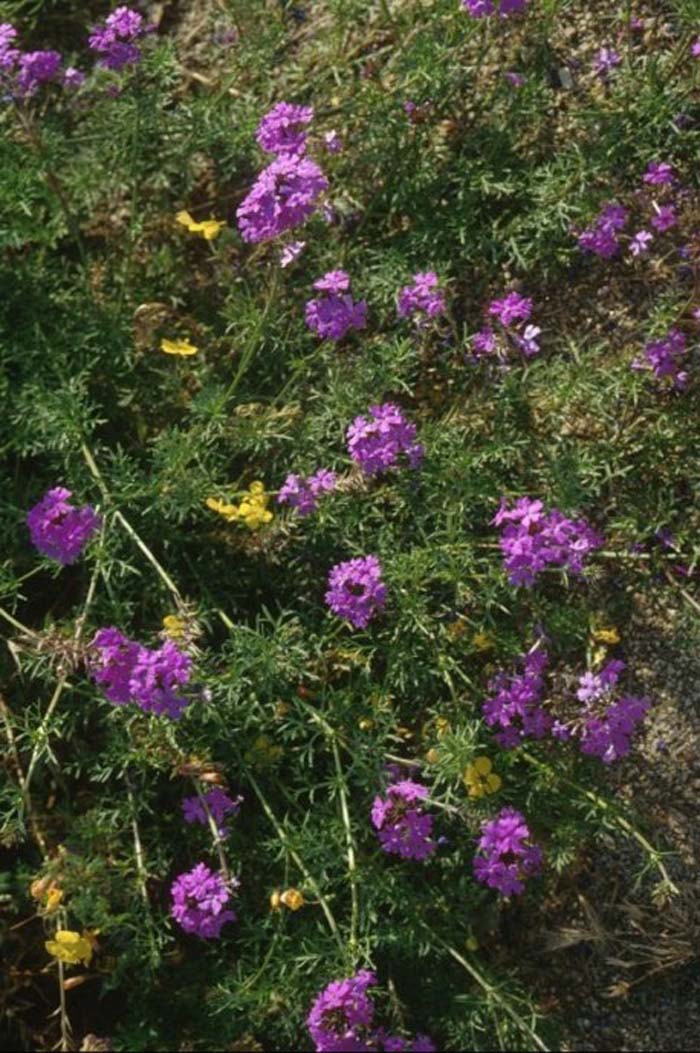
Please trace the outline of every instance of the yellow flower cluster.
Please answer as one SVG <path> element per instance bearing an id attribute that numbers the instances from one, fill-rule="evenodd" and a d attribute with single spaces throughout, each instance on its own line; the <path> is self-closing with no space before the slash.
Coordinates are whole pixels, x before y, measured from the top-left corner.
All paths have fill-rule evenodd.
<path id="1" fill-rule="evenodd" d="M 500 789 L 502 782 L 501 776 L 492 771 L 493 765 L 491 760 L 486 756 L 480 756 L 475 759 L 473 763 L 468 766 L 464 774 L 464 781 L 468 789 L 469 796 L 477 798 L 495 793 Z"/>
<path id="2" fill-rule="evenodd" d="M 54 940 L 45 941 L 45 947 L 48 953 L 57 959 L 68 964 L 77 964 L 81 962 L 88 966 L 93 953 L 93 946 L 87 935 L 69 930 L 57 930 Z"/>
<path id="3" fill-rule="evenodd" d="M 270 895 L 270 905 L 272 910 L 280 910 L 283 905 L 292 911 L 296 911 L 306 904 L 303 894 L 297 888 L 290 888 L 281 893 L 276 890 Z"/>
<path id="4" fill-rule="evenodd" d="M 177 642 L 183 639 L 185 634 L 186 624 L 184 620 L 177 615 L 170 614 L 163 617 L 163 630 L 170 640 Z"/>
<path id="5" fill-rule="evenodd" d="M 214 498 L 206 498 L 206 506 L 221 515 L 229 522 L 242 522 L 251 530 L 256 530 L 273 520 L 273 513 L 267 508 L 271 497 L 265 490 L 264 483 L 258 481 L 251 483 L 248 491 L 238 505 L 227 503 Z"/>
<path id="6" fill-rule="evenodd" d="M 217 237 L 221 230 L 225 225 L 225 221 L 218 221 L 214 219 L 205 220 L 200 222 L 194 220 L 188 211 L 184 210 L 176 213 L 176 221 L 187 228 L 192 233 L 199 233 L 207 240 L 211 240 Z"/>
<path id="7" fill-rule="evenodd" d="M 187 340 L 171 340 L 163 338 L 161 342 L 160 349 L 167 354 L 183 357 L 191 356 L 197 354 L 199 349 Z"/>

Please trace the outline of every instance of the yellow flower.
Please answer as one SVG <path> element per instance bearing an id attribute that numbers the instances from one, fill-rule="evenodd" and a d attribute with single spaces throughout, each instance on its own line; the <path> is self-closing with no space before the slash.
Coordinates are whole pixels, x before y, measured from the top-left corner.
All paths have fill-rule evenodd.
<path id="1" fill-rule="evenodd" d="M 225 225 L 225 221 L 220 221 L 213 219 L 206 220 L 199 222 L 194 220 L 188 211 L 184 210 L 176 213 L 176 221 L 187 228 L 191 233 L 201 233 L 206 240 L 211 240 L 217 237 L 221 230 Z"/>
<path id="2" fill-rule="evenodd" d="M 592 638 L 595 642 L 612 645 L 615 645 L 619 643 L 621 638 L 617 629 L 613 626 L 592 631 Z"/>
<path id="3" fill-rule="evenodd" d="M 184 636 L 185 628 L 185 623 L 183 619 L 176 615 L 170 615 L 164 616 L 162 624 L 165 633 L 171 640 L 179 640 Z"/>
<path id="4" fill-rule="evenodd" d="M 207 507 L 221 515 L 229 521 L 236 521 L 240 516 L 239 509 L 235 505 L 223 502 L 215 498 L 206 498 L 205 503 Z"/>
<path id="5" fill-rule="evenodd" d="M 69 964 L 77 964 L 82 961 L 86 966 L 90 962 L 93 952 L 92 944 L 85 934 L 81 935 L 80 933 L 68 930 L 58 930 L 55 935 L 55 940 L 45 941 L 45 947 L 47 952 L 59 960 Z"/>
<path id="6" fill-rule="evenodd" d="M 463 777 L 470 797 L 480 797 L 497 792 L 502 784 L 502 779 L 498 774 L 492 771 L 492 761 L 486 756 L 476 757 L 474 762 L 467 767 Z"/>
<path id="7" fill-rule="evenodd" d="M 358 722 L 358 726 L 361 731 L 371 731 L 374 727 L 374 721 L 370 718 L 364 717 Z"/>
<path id="8" fill-rule="evenodd" d="M 289 910 L 296 911 L 305 905 L 304 895 L 298 890 L 294 888 L 291 888 L 281 893 L 280 900 Z"/>
<path id="9" fill-rule="evenodd" d="M 251 484 L 247 493 L 242 499 L 238 506 L 225 503 L 213 498 L 208 498 L 206 502 L 207 506 L 222 515 L 229 521 L 243 521 L 249 529 L 255 530 L 272 520 L 273 514 L 267 507 L 271 496 L 265 492 L 264 483 L 256 481 Z"/>
<path id="10" fill-rule="evenodd" d="M 432 748 L 427 751 L 425 758 L 426 762 L 430 764 L 436 764 L 439 760 L 440 754 L 436 749 Z"/>
<path id="11" fill-rule="evenodd" d="M 447 734 L 451 731 L 451 727 L 449 721 L 444 717 L 438 715 L 435 719 L 435 729 L 438 740 L 442 739 Z"/>
<path id="12" fill-rule="evenodd" d="M 174 340 L 162 339 L 160 348 L 164 353 L 179 356 L 191 356 L 197 354 L 199 349 L 186 340 Z"/>
<path id="13" fill-rule="evenodd" d="M 53 887 L 49 889 L 46 897 L 45 912 L 50 913 L 56 910 L 60 904 L 63 898 L 63 891 L 57 887 Z"/>
<path id="14" fill-rule="evenodd" d="M 281 910 L 281 896 L 278 890 L 274 890 L 270 897 L 270 906 L 271 910 L 276 911 Z"/>
<path id="15" fill-rule="evenodd" d="M 491 636 L 485 632 L 478 632 L 472 639 L 473 646 L 479 651 L 486 651 L 492 649 L 495 645 Z"/>

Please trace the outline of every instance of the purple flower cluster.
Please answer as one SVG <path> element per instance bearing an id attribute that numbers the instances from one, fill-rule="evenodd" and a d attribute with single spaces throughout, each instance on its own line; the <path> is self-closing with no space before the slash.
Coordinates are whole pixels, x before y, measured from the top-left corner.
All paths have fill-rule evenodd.
<path id="1" fill-rule="evenodd" d="M 222 876 L 210 870 L 204 863 L 199 863 L 192 870 L 178 876 L 171 886 L 172 905 L 171 915 L 187 933 L 194 934 L 206 939 L 218 938 L 225 923 L 236 920 L 236 914 L 231 910 L 225 908 L 231 897 L 231 887 L 234 882 L 226 882 Z"/>
<path id="2" fill-rule="evenodd" d="M 398 316 L 402 318 L 417 314 L 419 322 L 434 318 L 445 312 L 445 301 L 443 292 L 438 288 L 438 277 L 433 271 L 416 273 L 413 278 L 413 283 L 402 288 L 399 293 L 398 300 Z"/>
<path id="3" fill-rule="evenodd" d="M 619 52 L 612 48 L 605 47 L 601 47 L 596 57 L 594 64 L 594 70 L 597 75 L 604 78 L 609 74 L 621 63 L 621 58 Z"/>
<path id="4" fill-rule="evenodd" d="M 528 358 L 537 354 L 540 350 L 538 339 L 541 331 L 538 326 L 527 324 L 531 316 L 533 305 L 532 299 L 521 295 L 515 291 L 511 291 L 501 299 L 495 299 L 489 304 L 487 312 L 490 317 L 496 319 L 500 324 L 500 331 L 496 331 L 490 324 L 472 337 L 472 353 L 478 358 L 495 354 L 504 359 L 508 356 L 508 352 L 514 348 Z"/>
<path id="5" fill-rule="evenodd" d="M 672 328 L 664 338 L 648 342 L 644 349 L 644 357 L 634 359 L 631 365 L 634 370 L 651 370 L 658 380 L 669 383 L 675 390 L 682 390 L 687 385 L 689 374 L 684 362 L 687 351 L 685 335 L 679 330 Z"/>
<path id="6" fill-rule="evenodd" d="M 517 500 L 513 507 L 509 509 L 506 499 L 502 498 L 499 510 L 492 522 L 497 526 L 505 524 L 499 543 L 504 556 L 504 568 L 508 573 L 510 584 L 531 586 L 539 573 L 549 566 L 563 567 L 575 574 L 581 574 L 588 555 L 603 544 L 603 538 L 583 519 L 571 520 L 556 508 L 546 513 L 542 502 L 525 497 Z"/>
<path id="7" fill-rule="evenodd" d="M 629 753 L 631 737 L 651 706 L 650 700 L 633 696 L 625 696 L 613 702 L 613 691 L 625 666 L 623 661 L 612 659 L 597 673 L 588 671 L 579 678 L 579 684 L 576 695 L 583 708 L 582 717 L 573 722 L 574 731 L 579 735 L 581 751 L 586 754 L 596 756 L 608 764 Z"/>
<path id="8" fill-rule="evenodd" d="M 541 848 L 531 841 L 531 835 L 524 816 L 513 808 L 505 807 L 495 819 L 485 822 L 482 827 L 482 835 L 478 843 L 478 848 L 481 854 L 476 856 L 473 864 L 475 877 L 480 882 L 498 890 L 505 897 L 521 894 L 524 890 L 524 881 L 538 872 L 541 868 L 543 857 Z"/>
<path id="9" fill-rule="evenodd" d="M 52 50 L 29 52 L 21 54 L 18 61 L 17 76 L 17 86 L 20 94 L 27 95 L 33 94 L 40 84 L 54 80 L 58 75 L 62 62 L 62 58 L 59 52 Z"/>
<path id="10" fill-rule="evenodd" d="M 405 418 L 398 407 L 392 403 L 370 406 L 369 418 L 359 415 L 347 429 L 348 453 L 367 475 L 373 475 L 390 469 L 396 466 L 400 456 L 405 453 L 410 469 L 418 468 L 424 456 L 424 447 L 416 441 L 416 426 Z"/>
<path id="11" fill-rule="evenodd" d="M 337 480 L 336 473 L 327 469 L 321 468 L 312 475 L 305 478 L 293 473 L 289 473 L 279 493 L 277 499 L 279 503 L 287 503 L 298 512 L 299 516 L 304 517 L 316 510 L 318 498 L 324 493 L 330 492 L 335 488 Z"/>
<path id="12" fill-rule="evenodd" d="M 382 610 L 386 601 L 387 590 L 382 580 L 382 565 L 374 554 L 339 563 L 332 568 L 328 581 L 329 588 L 325 596 L 325 601 L 334 613 L 350 622 L 354 628 L 365 628 L 374 615 Z"/>
<path id="13" fill-rule="evenodd" d="M 63 565 L 71 564 L 76 561 L 86 544 L 101 524 L 101 518 L 91 506 L 87 505 L 77 508 L 70 504 L 71 491 L 62 487 L 57 487 L 48 491 L 37 505 L 28 512 L 26 519 L 32 542 L 41 553 Z"/>
<path id="14" fill-rule="evenodd" d="M 17 30 L 9 23 L 0 23 L 0 71 L 9 71 L 14 68 L 20 56 L 20 51 L 12 45 L 17 37 Z"/>
<path id="15" fill-rule="evenodd" d="M 503 19 L 513 14 L 523 12 L 526 8 L 528 0 L 462 0 L 462 5 L 472 17 L 477 18 L 487 17 L 497 14 Z"/>
<path id="16" fill-rule="evenodd" d="M 346 272 L 339 270 L 327 273 L 313 284 L 313 288 L 324 295 L 308 300 L 305 307 L 305 316 L 308 327 L 323 339 L 339 341 L 352 329 L 364 329 L 366 325 L 367 304 L 365 300 L 354 302 L 350 290 L 350 279 Z"/>
<path id="17" fill-rule="evenodd" d="M 668 162 L 652 161 L 643 175 L 643 188 L 637 192 L 636 197 L 647 210 L 642 223 L 649 223 L 658 236 L 679 225 L 675 204 L 668 200 L 669 189 L 674 187 L 676 180 L 673 168 Z M 591 225 L 578 234 L 577 239 L 581 249 L 605 259 L 610 259 L 617 255 L 622 247 L 621 237 L 631 218 L 630 210 L 613 202 L 606 204 Z M 629 236 L 628 249 L 633 258 L 647 253 L 656 236 L 644 226 Z M 660 204 L 650 196 L 649 189 L 658 196 L 666 195 L 666 202 Z"/>
<path id="18" fill-rule="evenodd" d="M 622 206 L 614 202 L 606 205 L 596 218 L 591 226 L 583 231 L 578 237 L 578 243 L 581 249 L 606 259 L 614 257 L 621 250 L 621 244 L 618 237 L 619 232 L 623 230 L 629 220 L 629 211 Z"/>
<path id="19" fill-rule="evenodd" d="M 507 749 L 515 748 L 526 738 L 543 739 L 552 728 L 552 718 L 544 709 L 542 704 L 545 687 L 544 673 L 548 665 L 548 655 L 543 649 L 534 649 L 521 658 L 519 664 L 521 668 L 515 673 L 500 671 L 489 681 L 488 688 L 492 694 L 483 703 L 482 709 L 487 725 L 501 729 L 494 735 L 500 746 Z"/>
<path id="20" fill-rule="evenodd" d="M 288 153 L 301 154 L 305 152 L 307 140 L 303 128 L 313 120 L 314 112 L 312 107 L 280 102 L 273 107 L 261 120 L 256 133 L 257 142 L 263 150 L 278 155 Z"/>
<path id="21" fill-rule="evenodd" d="M 420 1035 L 412 1039 L 389 1035 L 383 1028 L 373 1029 L 375 1007 L 367 992 L 369 987 L 376 985 L 377 981 L 375 974 L 367 970 L 363 970 L 346 979 L 331 982 L 316 997 L 307 1018 L 307 1025 L 317 1053 L 372 1053 L 383 1050 L 390 1053 L 435 1053 L 435 1048 L 428 1036 Z"/>
<path id="22" fill-rule="evenodd" d="M 126 6 L 120 6 L 109 15 L 103 24 L 94 27 L 89 37 L 89 47 L 101 56 L 99 64 L 106 68 L 118 71 L 129 65 L 137 64 L 141 58 L 141 52 L 135 43 L 146 31 L 142 14 Z"/>
<path id="23" fill-rule="evenodd" d="M 223 825 L 223 821 L 229 813 L 236 815 L 240 809 L 240 805 L 243 800 L 241 796 L 231 799 L 221 787 L 215 786 L 204 795 L 205 805 L 199 795 L 183 799 L 182 804 L 184 818 L 187 823 L 199 823 L 207 826 L 208 820 L 206 808 L 208 808 L 217 826 L 219 837 L 224 838 L 228 836 L 229 830 Z"/>
<path id="24" fill-rule="evenodd" d="M 174 720 L 179 719 L 189 702 L 188 698 L 179 693 L 181 688 L 189 682 L 191 674 L 191 658 L 170 641 L 166 641 L 159 649 L 151 649 L 129 639 L 113 626 L 98 631 L 91 644 L 93 655 L 89 662 L 89 671 L 95 682 L 102 687 L 108 700 L 116 704 L 137 703 L 144 711 L 167 716 Z"/>
<path id="25" fill-rule="evenodd" d="M 239 228 L 245 241 L 255 243 L 273 239 L 285 231 L 304 223 L 314 211 L 321 193 L 328 188 L 328 181 L 317 164 L 302 154 L 286 153 L 279 156 L 259 174 L 252 188 L 237 210 Z"/>
<path id="26" fill-rule="evenodd" d="M 387 786 L 385 799 L 379 796 L 375 797 L 371 812 L 372 823 L 377 830 L 382 848 L 385 852 L 398 855 L 404 859 L 425 860 L 435 851 L 437 844 L 432 837 L 433 817 L 424 813 L 419 803 L 428 797 L 428 788 L 407 778 Z"/>

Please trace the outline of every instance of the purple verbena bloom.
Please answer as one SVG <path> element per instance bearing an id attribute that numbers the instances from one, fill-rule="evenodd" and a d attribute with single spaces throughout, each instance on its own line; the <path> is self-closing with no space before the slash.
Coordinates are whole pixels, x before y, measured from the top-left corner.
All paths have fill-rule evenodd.
<path id="1" fill-rule="evenodd" d="M 514 748 L 527 738 L 543 739 L 552 728 L 552 717 L 541 707 L 545 689 L 544 673 L 548 664 L 548 655 L 543 649 L 534 649 L 519 659 L 517 672 L 510 674 L 500 670 L 489 682 L 487 687 L 491 693 L 481 707 L 487 725 L 501 729 L 494 735 L 500 746 L 507 749 Z"/>
<path id="2" fill-rule="evenodd" d="M 641 230 L 632 237 L 629 246 L 630 251 L 633 256 L 638 256 L 648 251 L 650 243 L 654 240 L 652 234 L 645 230 Z"/>
<path id="3" fill-rule="evenodd" d="M 620 251 L 620 242 L 616 234 L 625 227 L 629 218 L 629 213 L 624 207 L 613 202 L 604 207 L 594 221 L 593 225 L 582 232 L 577 239 L 581 248 L 602 258 L 612 258 Z"/>
<path id="4" fill-rule="evenodd" d="M 282 268 L 285 268 L 297 259 L 301 254 L 306 245 L 306 241 L 294 241 L 285 246 L 282 250 L 280 256 L 280 264 Z"/>
<path id="5" fill-rule="evenodd" d="M 696 58 L 700 58 L 700 37 L 691 44 L 691 54 Z"/>
<path id="6" fill-rule="evenodd" d="M 20 51 L 11 45 L 17 36 L 17 30 L 9 23 L 0 23 L 0 71 L 7 71 L 13 69 L 19 59 Z"/>
<path id="7" fill-rule="evenodd" d="M 588 671 L 579 678 L 579 687 L 577 691 L 577 698 L 583 702 L 590 702 L 598 699 L 610 691 L 614 687 L 625 668 L 625 663 L 618 659 L 612 659 L 596 674 Z"/>
<path id="8" fill-rule="evenodd" d="M 288 153 L 302 154 L 306 148 L 307 137 L 303 129 L 312 121 L 314 114 L 313 107 L 280 102 L 264 115 L 256 132 L 256 139 L 262 149 L 277 155 Z"/>
<path id="9" fill-rule="evenodd" d="M 684 357 L 687 353 L 686 340 L 685 335 L 679 330 L 672 328 L 664 338 L 648 342 L 644 349 L 644 358 L 636 358 L 631 365 L 633 369 L 638 370 L 651 369 L 658 380 L 667 381 L 677 390 L 681 390 L 686 386 L 688 379 L 687 369 L 682 368 Z"/>
<path id="10" fill-rule="evenodd" d="M 233 799 L 220 787 L 214 786 L 202 796 L 217 826 L 219 837 L 224 838 L 228 836 L 229 830 L 223 825 L 223 821 L 229 813 L 236 815 L 240 809 L 240 805 L 243 800 L 241 796 Z M 181 800 L 182 808 L 185 822 L 192 823 L 208 824 L 208 818 L 205 806 L 198 795 Z"/>
<path id="11" fill-rule="evenodd" d="M 398 855 L 404 859 L 425 860 L 435 851 L 437 844 L 432 837 L 433 817 L 424 813 L 419 803 L 428 797 L 428 789 L 421 784 L 405 779 L 387 787 L 385 798 L 377 796 L 374 801 L 371 812 L 372 823 L 377 830 L 382 848 L 385 852 Z"/>
<path id="12" fill-rule="evenodd" d="M 650 700 L 627 695 L 608 707 L 602 716 L 592 716 L 587 719 L 581 731 L 581 749 L 583 753 L 596 756 L 604 762 L 608 764 L 629 753 L 631 745 L 631 737 L 651 706 Z"/>
<path id="13" fill-rule="evenodd" d="M 531 357 L 539 353 L 540 347 L 537 339 L 541 332 L 541 328 L 533 325 L 527 325 L 522 334 L 514 334 L 513 338 L 523 354 L 527 357 Z"/>
<path id="14" fill-rule="evenodd" d="M 338 294 L 349 291 L 351 282 L 349 275 L 345 271 L 338 269 L 339 270 L 329 271 L 319 279 L 313 283 L 313 288 L 318 291 L 325 292 L 338 295 Z"/>
<path id="15" fill-rule="evenodd" d="M 275 238 L 285 231 L 304 223 L 316 209 L 319 197 L 328 188 L 328 181 L 317 164 L 306 157 L 294 154 L 282 154 L 259 174 L 252 188 L 237 210 L 238 225 L 244 240 L 253 244 Z"/>
<path id="16" fill-rule="evenodd" d="M 48 491 L 37 505 L 28 511 L 26 519 L 32 542 L 41 553 L 63 565 L 68 565 L 74 563 L 91 537 L 101 525 L 102 519 L 91 506 L 87 505 L 77 508 L 70 504 L 71 491 L 60 486 Z"/>
<path id="17" fill-rule="evenodd" d="M 532 842 L 530 831 L 524 816 L 513 808 L 507 807 L 502 809 L 498 816 L 482 825 L 482 835 L 478 843 L 479 854 L 474 859 L 473 867 L 476 879 L 492 888 L 498 889 L 504 897 L 521 894 L 524 890 L 524 881 L 538 872 L 541 868 L 543 858 L 541 848 Z"/>
<path id="18" fill-rule="evenodd" d="M 17 83 L 19 91 L 23 94 L 31 94 L 36 90 L 39 84 L 52 80 L 57 76 L 62 60 L 60 53 L 52 50 L 22 53 L 19 58 L 18 64 Z"/>
<path id="19" fill-rule="evenodd" d="M 317 1053 L 363 1053 L 370 1050 L 367 1040 L 374 1016 L 374 1005 L 367 993 L 368 988 L 376 984 L 376 975 L 368 970 L 361 970 L 350 978 L 331 982 L 316 996 L 306 1022 Z"/>
<path id="20" fill-rule="evenodd" d="M 192 870 L 178 876 L 171 886 L 172 903 L 171 915 L 187 933 L 194 934 L 206 939 L 218 938 L 225 923 L 237 920 L 233 910 L 225 909 L 231 897 L 231 883 L 227 883 L 222 876 L 210 870 L 204 863 L 199 863 Z"/>
<path id="21" fill-rule="evenodd" d="M 514 585 L 532 585 L 539 573 L 549 566 L 560 566 L 576 574 L 582 574 L 586 556 L 602 545 L 603 539 L 584 519 L 574 520 L 565 517 L 561 511 L 554 509 L 544 514 L 541 503 L 525 498 L 518 500 L 514 508 L 509 509 L 504 498 L 493 522 L 496 527 L 506 523 L 501 533 L 500 546 L 504 556 L 504 569 L 508 572 L 509 580 Z"/>
<path id="22" fill-rule="evenodd" d="M 63 75 L 63 85 L 65 88 L 75 90 L 81 87 L 84 83 L 86 78 L 85 74 L 74 67 L 67 67 Z"/>
<path id="23" fill-rule="evenodd" d="M 179 689 L 188 683 L 191 675 L 191 658 L 171 641 L 167 641 L 158 649 L 141 648 L 131 676 L 130 686 L 131 696 L 144 711 L 160 715 L 165 714 L 173 720 L 179 719 L 189 702 L 188 698 L 179 693 Z"/>
<path id="24" fill-rule="evenodd" d="M 403 318 L 413 315 L 425 316 L 427 318 L 434 318 L 445 312 L 445 302 L 444 295 L 438 287 L 438 276 L 433 272 L 419 272 L 414 275 L 412 284 L 405 286 L 400 290 L 398 298 L 398 315 Z"/>
<path id="25" fill-rule="evenodd" d="M 488 17 L 494 14 L 498 14 L 500 18 L 505 18 L 512 14 L 523 12 L 527 5 L 528 0 L 462 0 L 462 5 L 472 17 L 477 18 Z"/>
<path id="26" fill-rule="evenodd" d="M 405 454 L 410 468 L 415 469 L 420 465 L 424 455 L 424 447 L 416 441 L 416 426 L 405 418 L 399 408 L 392 403 L 370 406 L 369 417 L 358 416 L 348 428 L 347 433 L 348 453 L 367 475 L 373 475 L 397 466 L 400 455 Z"/>
<path id="27" fill-rule="evenodd" d="M 599 51 L 594 64 L 594 71 L 600 76 L 605 76 L 621 63 L 621 58 L 618 52 L 614 49 L 606 47 L 602 47 Z"/>
<path id="28" fill-rule="evenodd" d="M 350 291 L 350 277 L 342 270 L 330 271 L 314 283 L 313 288 L 325 294 L 311 299 L 305 304 L 305 317 L 308 327 L 323 339 L 339 341 L 352 329 L 365 329 L 367 307 L 366 300 L 355 302 Z"/>
<path id="29" fill-rule="evenodd" d="M 135 42 L 147 31 L 141 14 L 126 6 L 120 6 L 108 16 L 104 23 L 93 28 L 88 40 L 89 47 L 101 55 L 100 65 L 111 70 L 118 71 L 129 65 L 137 64 L 141 58 L 141 53 Z"/>
<path id="30" fill-rule="evenodd" d="M 337 131 L 333 129 L 324 133 L 323 138 L 324 147 L 328 153 L 336 154 L 342 151 L 343 145 L 342 139 Z"/>
<path id="31" fill-rule="evenodd" d="M 381 1028 L 371 1036 L 371 1049 L 386 1053 L 436 1053 L 436 1047 L 427 1035 L 417 1035 L 414 1039 L 391 1035 Z"/>
<path id="32" fill-rule="evenodd" d="M 114 627 L 100 629 L 90 644 L 91 654 L 87 664 L 89 673 L 93 679 L 103 690 L 108 700 L 116 704 L 126 704 L 132 700 L 131 685 L 132 674 L 140 653 L 141 645 L 129 639 Z"/>
<path id="33" fill-rule="evenodd" d="M 337 481 L 336 473 L 322 468 L 308 478 L 303 478 L 296 474 L 290 472 L 278 494 L 277 501 L 282 504 L 287 503 L 298 512 L 299 516 L 304 517 L 316 510 L 318 499 L 322 493 L 333 491 Z"/>
<path id="34" fill-rule="evenodd" d="M 504 76 L 513 87 L 520 88 L 525 84 L 526 80 L 524 75 L 514 71 L 505 71 Z"/>
<path id="35" fill-rule="evenodd" d="M 674 171 L 672 166 L 667 162 L 659 161 L 654 161 L 650 162 L 643 177 L 643 181 L 650 185 L 673 185 L 675 181 Z"/>
<path id="36" fill-rule="evenodd" d="M 489 355 L 496 351 L 497 343 L 496 335 L 493 329 L 486 328 L 473 335 L 472 339 L 472 345 L 473 353 L 478 357 Z"/>
<path id="37" fill-rule="evenodd" d="M 325 596 L 325 601 L 334 613 L 350 622 L 354 628 L 365 628 L 371 619 L 385 607 L 387 590 L 382 580 L 382 565 L 375 555 L 369 555 L 342 562 L 332 568 L 328 581 L 329 588 Z"/>
<path id="38" fill-rule="evenodd" d="M 671 204 L 658 206 L 654 204 L 655 211 L 650 223 L 660 234 L 678 225 L 678 219 L 675 210 L 675 206 Z"/>
<path id="39" fill-rule="evenodd" d="M 493 300 L 490 304 L 488 310 L 489 315 L 497 317 L 503 326 L 508 327 L 518 321 L 526 321 L 531 317 L 533 302 L 531 298 L 523 297 L 515 291 L 511 291 L 504 298 Z"/>

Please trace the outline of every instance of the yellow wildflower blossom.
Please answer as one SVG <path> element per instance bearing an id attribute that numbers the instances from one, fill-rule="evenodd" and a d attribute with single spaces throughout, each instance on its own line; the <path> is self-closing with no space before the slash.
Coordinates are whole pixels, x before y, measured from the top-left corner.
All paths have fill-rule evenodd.
<path id="1" fill-rule="evenodd" d="M 57 887 L 51 887 L 47 893 L 45 906 L 44 908 L 46 913 L 50 913 L 56 910 L 59 906 L 63 898 L 63 891 Z"/>
<path id="2" fill-rule="evenodd" d="M 238 506 L 220 501 L 214 498 L 207 498 L 205 504 L 211 509 L 217 512 L 229 521 L 242 521 L 250 530 L 255 530 L 272 520 L 273 514 L 267 507 L 271 496 L 265 492 L 264 484 L 260 482 L 252 482 L 248 491 Z"/>
<path id="3" fill-rule="evenodd" d="M 286 889 L 281 895 L 280 898 L 280 902 L 293 911 L 296 911 L 305 905 L 304 895 L 298 890 L 294 888 Z"/>
<path id="4" fill-rule="evenodd" d="M 502 782 L 501 776 L 492 771 L 493 765 L 491 759 L 485 756 L 475 758 L 473 763 L 468 766 L 463 777 L 470 797 L 480 797 L 494 793 L 500 789 Z"/>
<path id="5" fill-rule="evenodd" d="M 596 642 L 604 644 L 615 645 L 619 643 L 621 638 L 617 629 L 613 626 L 594 630 L 591 635 L 593 640 Z"/>
<path id="6" fill-rule="evenodd" d="M 184 635 L 186 626 L 183 619 L 176 615 L 171 614 L 165 616 L 162 623 L 165 634 L 172 640 L 180 640 Z"/>
<path id="7" fill-rule="evenodd" d="M 83 962 L 86 966 L 90 962 L 93 952 L 92 944 L 85 934 L 81 935 L 80 933 L 68 930 L 57 930 L 54 940 L 45 941 L 45 947 L 48 953 L 60 961 L 70 964 L 76 964 Z"/>
<path id="8" fill-rule="evenodd" d="M 200 233 L 207 240 L 212 240 L 217 237 L 221 230 L 225 225 L 225 221 L 220 221 L 212 219 L 201 221 L 195 221 L 188 211 L 182 210 L 176 214 L 176 222 L 184 226 L 192 233 Z"/>
<path id="9" fill-rule="evenodd" d="M 197 354 L 199 349 L 186 340 L 176 340 L 162 339 L 160 346 L 161 351 L 167 354 L 179 356 L 191 356 Z"/>

